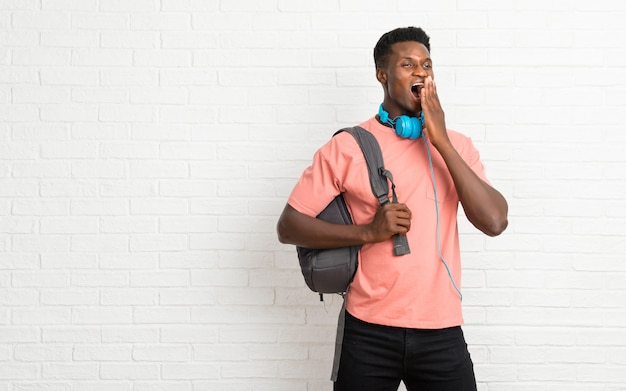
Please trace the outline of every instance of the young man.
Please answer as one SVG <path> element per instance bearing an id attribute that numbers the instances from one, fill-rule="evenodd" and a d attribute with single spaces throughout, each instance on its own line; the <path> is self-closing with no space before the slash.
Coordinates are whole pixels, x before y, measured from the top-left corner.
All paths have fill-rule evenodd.
<path id="1" fill-rule="evenodd" d="M 428 35 L 419 27 L 397 28 L 383 35 L 374 48 L 376 76 L 383 89 L 384 98 L 378 115 L 359 125 L 373 133 L 380 144 L 386 167 L 393 175 L 399 202 L 380 206 L 371 191 L 364 157 L 352 136 L 344 132 L 335 136 L 316 152 L 312 165 L 305 170 L 292 192 L 279 220 L 277 229 L 280 242 L 312 248 L 325 248 L 361 245 L 359 266 L 346 298 L 345 330 L 334 391 L 395 391 L 402 380 L 409 391 L 453 391 L 476 390 L 473 366 L 462 331 L 460 251 L 456 217 L 459 201 L 470 223 L 489 236 L 499 235 L 506 228 L 508 207 L 505 198 L 489 184 L 477 151 L 469 138 L 447 129 L 435 83 Z M 338 193 L 343 193 L 353 218 L 355 225 L 334 225 L 315 218 Z M 406 234 L 411 253 L 394 257 L 392 236 Z"/>

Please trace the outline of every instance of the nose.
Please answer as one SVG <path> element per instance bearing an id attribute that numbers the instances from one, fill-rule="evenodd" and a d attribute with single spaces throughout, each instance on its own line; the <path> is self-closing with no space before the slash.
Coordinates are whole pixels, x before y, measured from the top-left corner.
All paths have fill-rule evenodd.
<path id="1" fill-rule="evenodd" d="M 420 76 L 425 78 L 428 75 L 425 69 L 421 66 L 416 66 L 413 71 L 413 75 L 416 76 Z"/>

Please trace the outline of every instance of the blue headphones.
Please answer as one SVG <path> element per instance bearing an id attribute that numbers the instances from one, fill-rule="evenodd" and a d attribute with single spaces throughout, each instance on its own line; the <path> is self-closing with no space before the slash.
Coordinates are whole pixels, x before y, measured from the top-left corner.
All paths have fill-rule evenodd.
<path id="1" fill-rule="evenodd" d="M 403 138 L 416 139 L 422 135 L 422 129 L 424 122 L 424 114 L 422 109 L 419 118 L 402 115 L 392 119 L 389 118 L 388 112 L 384 110 L 382 103 L 379 108 L 379 112 L 378 114 L 382 123 L 391 125 L 391 127 L 395 130 L 397 135 Z"/>

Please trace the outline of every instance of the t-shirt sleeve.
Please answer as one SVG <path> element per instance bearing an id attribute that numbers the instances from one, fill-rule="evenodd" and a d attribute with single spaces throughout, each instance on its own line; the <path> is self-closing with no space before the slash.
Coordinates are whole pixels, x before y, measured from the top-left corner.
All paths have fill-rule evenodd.
<path id="1" fill-rule="evenodd" d="M 474 145 L 472 141 L 469 137 L 459 134 L 457 134 L 458 140 L 457 149 L 459 153 L 464 160 L 473 171 L 483 180 L 487 183 L 491 184 L 487 177 L 486 172 L 484 165 L 481 160 L 480 154 L 478 150 Z"/>
<path id="2" fill-rule="evenodd" d="M 328 157 L 333 144 L 332 140 L 315 153 L 311 165 L 305 169 L 292 191 L 288 199 L 288 204 L 301 213 L 314 217 L 318 215 L 335 197 L 343 191 L 339 177 L 337 163 L 330 162 Z"/>

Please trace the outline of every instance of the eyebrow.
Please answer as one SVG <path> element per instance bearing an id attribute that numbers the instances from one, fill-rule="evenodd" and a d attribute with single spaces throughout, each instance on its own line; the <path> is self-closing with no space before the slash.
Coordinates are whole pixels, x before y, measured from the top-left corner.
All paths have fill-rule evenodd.
<path id="1" fill-rule="evenodd" d="M 406 57 L 401 57 L 400 60 L 409 60 L 413 61 L 415 59 L 411 57 L 408 57 L 404 56 Z M 433 60 L 429 57 L 427 57 L 423 60 L 424 62 L 428 61 L 432 61 Z"/>

